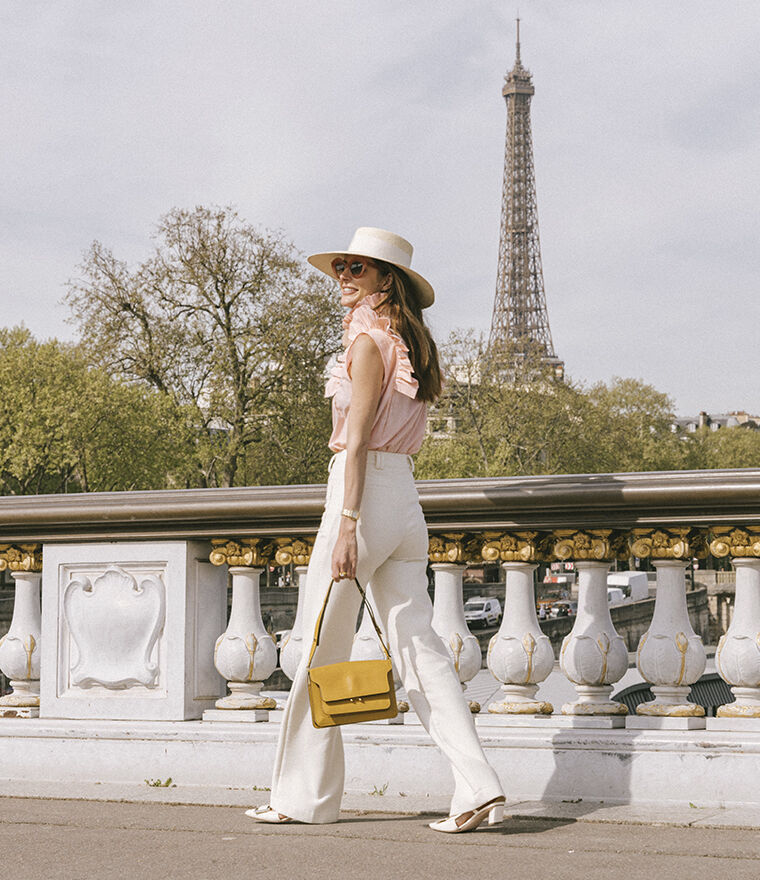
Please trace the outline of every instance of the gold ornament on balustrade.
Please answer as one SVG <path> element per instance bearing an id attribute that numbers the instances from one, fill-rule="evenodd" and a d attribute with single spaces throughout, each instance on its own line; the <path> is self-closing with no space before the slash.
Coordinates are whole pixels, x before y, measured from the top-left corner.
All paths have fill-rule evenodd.
<path id="1" fill-rule="evenodd" d="M 311 554 L 313 549 L 314 541 L 306 538 L 275 538 L 276 549 L 274 558 L 278 565 L 289 565 L 291 562 L 298 566 L 305 566 L 309 564 Z"/>
<path id="2" fill-rule="evenodd" d="M 671 527 L 669 528 L 641 529 L 633 529 L 629 537 L 630 555 L 640 558 L 650 558 L 654 560 L 687 560 L 693 557 L 706 555 L 706 544 L 703 533 L 690 527 Z"/>
<path id="3" fill-rule="evenodd" d="M 22 543 L 20 544 L 0 544 L 0 571 L 8 569 L 12 572 L 42 572 L 42 545 L 35 543 Z"/>
<path id="4" fill-rule="evenodd" d="M 552 552 L 555 558 L 562 561 L 583 561 L 587 560 L 596 561 L 606 561 L 618 558 L 625 558 L 627 554 L 625 535 L 610 529 L 592 529 L 586 530 L 560 529 L 551 533 Z"/>
<path id="5" fill-rule="evenodd" d="M 232 566 L 255 567 L 262 567 L 267 565 L 274 555 L 274 549 L 271 541 L 261 538 L 248 538 L 239 540 L 223 539 L 212 539 L 212 548 L 209 558 L 211 563 L 218 566 L 225 564 Z"/>
<path id="6" fill-rule="evenodd" d="M 481 561 L 480 549 L 481 541 L 478 537 L 467 533 L 445 533 L 431 536 L 429 540 L 429 559 L 431 563 L 453 563 L 464 564 L 470 561 Z"/>
<path id="7" fill-rule="evenodd" d="M 710 537 L 709 550 L 712 555 L 720 558 L 728 556 L 736 558 L 745 558 L 760 557 L 760 529 L 751 527 L 744 528 L 734 527 L 722 527 L 710 529 Z"/>
<path id="8" fill-rule="evenodd" d="M 546 536 L 540 536 L 538 532 L 532 531 L 519 532 L 485 532 L 482 537 L 481 556 L 487 562 L 531 562 L 543 560 L 547 553 Z"/>
<path id="9" fill-rule="evenodd" d="M 464 641 L 459 633 L 455 631 L 450 638 L 449 645 L 452 651 L 454 659 L 454 665 L 457 675 L 459 675 L 460 669 L 460 661 L 461 655 L 464 645 Z"/>
<path id="10" fill-rule="evenodd" d="M 533 657 L 537 643 L 535 637 L 529 632 L 524 634 L 521 642 L 527 658 L 527 667 L 525 681 L 526 684 L 531 683 L 531 680 L 533 672 Z"/>

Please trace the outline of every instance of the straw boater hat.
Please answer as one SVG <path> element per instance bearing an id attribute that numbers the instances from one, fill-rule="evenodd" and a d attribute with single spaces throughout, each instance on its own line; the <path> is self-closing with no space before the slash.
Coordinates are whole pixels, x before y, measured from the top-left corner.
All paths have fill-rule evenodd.
<path id="1" fill-rule="evenodd" d="M 308 262 L 319 270 L 333 278 L 335 277 L 332 267 L 332 261 L 337 257 L 354 255 L 367 257 L 388 263 L 402 270 L 408 278 L 422 308 L 428 307 L 434 303 L 434 290 L 427 280 L 410 268 L 413 247 L 406 239 L 383 229 L 371 227 L 360 227 L 356 231 L 347 249 L 333 252 L 314 254 L 308 257 Z"/>

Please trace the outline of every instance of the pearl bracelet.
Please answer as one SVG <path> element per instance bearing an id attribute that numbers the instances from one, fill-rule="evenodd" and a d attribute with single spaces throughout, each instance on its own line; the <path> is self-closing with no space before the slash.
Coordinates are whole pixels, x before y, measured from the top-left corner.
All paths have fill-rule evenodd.
<path id="1" fill-rule="evenodd" d="M 343 516 L 356 521 L 359 519 L 359 510 L 353 510 L 348 508 L 344 508 L 341 512 L 341 516 Z"/>

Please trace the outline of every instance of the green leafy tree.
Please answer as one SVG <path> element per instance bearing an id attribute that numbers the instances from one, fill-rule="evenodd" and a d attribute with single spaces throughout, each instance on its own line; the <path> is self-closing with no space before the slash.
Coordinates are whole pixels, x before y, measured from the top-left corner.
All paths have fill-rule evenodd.
<path id="1" fill-rule="evenodd" d="M 189 440 L 183 433 L 184 416 L 169 398 L 147 388 L 134 387 L 110 378 L 104 371 L 89 366 L 79 347 L 52 340 L 38 343 L 24 327 L 0 330 L 0 381 L 4 390 L 0 402 L 0 491 L 4 494 L 26 494 L 156 488 L 183 483 L 188 466 L 187 455 Z"/>
<path id="2" fill-rule="evenodd" d="M 340 306 L 334 288 L 305 266 L 301 257 L 280 234 L 259 231 L 243 221 L 231 208 L 197 208 L 191 211 L 174 209 L 159 221 L 154 254 L 132 270 L 97 241 L 91 247 L 81 268 L 81 278 L 69 284 L 68 300 L 86 348 L 96 362 L 111 374 L 152 387 L 170 397 L 188 413 L 188 427 L 195 435 L 195 472 L 190 481 L 203 486 L 303 482 L 323 478 L 330 427 L 329 410 L 323 399 L 325 362 L 340 346 Z"/>
<path id="3" fill-rule="evenodd" d="M 442 357 L 447 378 L 444 395 L 433 415 L 431 435 L 427 438 L 418 458 L 418 473 L 425 476 L 455 477 L 511 475 L 562 472 L 573 457 L 578 458 L 577 442 L 571 450 L 569 440 L 578 420 L 579 406 L 583 401 L 573 386 L 555 381 L 550 377 L 537 352 L 518 355 L 505 352 L 500 362 L 492 361 L 482 338 L 470 333 L 455 333 L 442 348 Z"/>
<path id="4" fill-rule="evenodd" d="M 615 377 L 608 383 L 596 383 L 588 391 L 587 427 L 594 439 L 595 462 L 599 471 L 621 472 L 681 469 L 688 466 L 686 452 L 682 443 L 672 429 L 674 404 L 669 397 L 637 379 Z"/>
<path id="5" fill-rule="evenodd" d="M 556 381 L 541 361 L 540 352 L 504 352 L 500 362 L 493 362 L 482 339 L 471 333 L 457 333 L 441 348 L 448 381 L 444 395 L 433 414 L 430 432 L 418 457 L 418 474 L 425 477 L 449 477 L 614 472 L 685 467 L 684 446 L 671 430 L 673 405 L 667 396 L 638 380 L 614 378 L 609 384 L 600 383 L 588 389 L 570 380 Z"/>
<path id="6" fill-rule="evenodd" d="M 686 435 L 685 440 L 688 456 L 688 467 L 699 469 L 722 468 L 760 468 L 760 430 L 742 426 L 726 427 L 713 431 L 708 428 L 702 428 L 694 434 Z"/>

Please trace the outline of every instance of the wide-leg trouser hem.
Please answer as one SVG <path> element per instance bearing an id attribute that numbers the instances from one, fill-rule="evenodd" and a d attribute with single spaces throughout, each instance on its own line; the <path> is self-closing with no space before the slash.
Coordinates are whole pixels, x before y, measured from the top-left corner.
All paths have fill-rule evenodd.
<path id="1" fill-rule="evenodd" d="M 307 824 L 336 824 L 339 820 L 339 814 L 334 818 L 319 818 L 316 811 L 305 811 L 297 805 L 279 804 L 270 803 L 271 808 L 281 814 L 287 816 L 295 821 Z"/>

